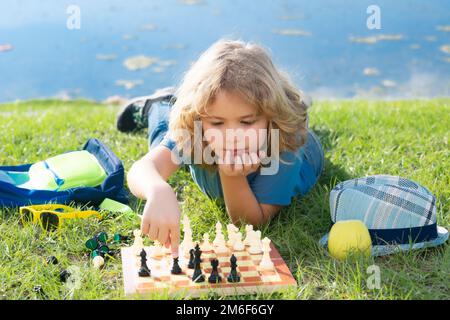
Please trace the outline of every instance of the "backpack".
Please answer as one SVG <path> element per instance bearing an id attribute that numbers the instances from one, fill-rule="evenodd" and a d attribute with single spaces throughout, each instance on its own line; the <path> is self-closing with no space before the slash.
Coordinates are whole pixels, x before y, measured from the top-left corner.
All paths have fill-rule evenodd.
<path id="1" fill-rule="evenodd" d="M 48 161 L 59 157 L 55 157 L 33 164 L 28 164 L 13 166 L 0 166 L 0 208 L 9 208 L 35 204 L 55 203 L 62 204 L 66 204 L 73 203 L 98 207 L 106 197 L 110 199 L 126 204 L 129 202 L 129 195 L 124 186 L 124 169 L 121 161 L 107 146 L 97 139 L 91 138 L 84 145 L 83 150 L 89 153 L 89 157 L 97 160 L 98 168 L 94 168 L 98 174 L 97 178 L 90 181 L 91 184 L 81 183 L 81 181 L 86 182 L 86 172 L 84 178 L 77 181 L 75 175 L 71 174 L 69 168 L 64 168 L 67 174 L 62 177 L 55 173 L 49 165 L 58 161 Z M 41 176 L 47 174 L 53 174 L 57 188 L 33 188 L 33 183 L 30 183 L 30 170 L 38 170 L 34 168 L 40 169 Z M 71 156 L 71 151 L 61 155 L 58 168 L 62 168 L 61 159 L 67 158 Z M 64 184 L 71 187 L 63 189 Z M 45 173 L 44 169 L 48 169 L 48 173 Z M 73 156 L 77 153 L 73 151 Z M 66 177 L 66 181 L 62 178 Z M 88 162 L 81 162 L 85 164 Z"/>

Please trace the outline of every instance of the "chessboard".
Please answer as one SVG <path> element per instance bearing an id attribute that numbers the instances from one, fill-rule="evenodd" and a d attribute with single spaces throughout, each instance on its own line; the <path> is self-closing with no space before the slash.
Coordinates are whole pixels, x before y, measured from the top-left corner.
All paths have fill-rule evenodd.
<path id="1" fill-rule="evenodd" d="M 213 248 L 210 252 L 202 251 L 200 267 L 205 278 L 204 282 L 197 283 L 192 280 L 194 270 L 187 267 L 189 258 L 182 254 L 179 258 L 179 264 L 182 274 L 171 274 L 173 259 L 169 250 L 165 250 L 162 255 L 154 257 L 151 253 L 155 246 L 147 246 L 143 248 L 147 254 L 147 265 L 151 273 L 151 277 L 139 277 L 138 272 L 141 264 L 139 259 L 132 247 L 125 247 L 121 248 L 125 295 L 142 294 L 162 293 L 172 296 L 190 297 L 194 298 L 205 294 L 214 293 L 221 296 L 232 295 L 240 295 L 264 293 L 271 293 L 297 286 L 296 281 L 285 262 L 274 245 L 270 242 L 270 258 L 273 263 L 273 268 L 269 270 L 263 269 L 259 266 L 263 254 L 249 254 L 247 245 L 243 251 L 236 251 L 228 245 L 228 252 L 215 253 Z M 230 258 L 233 254 L 237 260 L 237 271 L 240 278 L 239 282 L 228 282 L 227 277 L 230 272 Z M 218 271 L 222 281 L 216 283 L 209 283 L 208 278 L 212 270 L 211 263 L 212 258 L 219 261 Z"/>

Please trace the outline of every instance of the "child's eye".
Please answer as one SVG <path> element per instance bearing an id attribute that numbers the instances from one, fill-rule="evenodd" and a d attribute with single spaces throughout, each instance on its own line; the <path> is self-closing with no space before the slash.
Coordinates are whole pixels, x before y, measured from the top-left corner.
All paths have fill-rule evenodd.
<path id="1" fill-rule="evenodd" d="M 255 123 L 255 121 L 241 121 L 242 124 L 247 125 L 251 125 Z"/>
<path id="2" fill-rule="evenodd" d="M 211 123 L 213 126 L 217 126 L 223 124 L 223 122 L 213 122 Z"/>

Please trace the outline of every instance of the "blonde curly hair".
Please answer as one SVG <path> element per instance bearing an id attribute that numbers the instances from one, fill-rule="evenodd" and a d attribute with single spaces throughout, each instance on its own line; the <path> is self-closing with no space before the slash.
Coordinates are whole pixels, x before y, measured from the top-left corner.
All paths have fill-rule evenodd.
<path id="1" fill-rule="evenodd" d="M 206 141 L 194 141 L 194 122 L 207 113 L 207 106 L 212 103 L 219 90 L 224 90 L 238 94 L 265 115 L 269 121 L 267 142 L 270 147 L 271 129 L 279 129 L 279 152 L 288 151 L 294 152 L 306 142 L 307 134 L 307 110 L 308 106 L 304 101 L 304 93 L 295 87 L 287 73 L 275 67 L 266 49 L 257 44 L 240 40 L 234 40 L 223 38 L 211 45 L 190 68 L 185 74 L 175 93 L 176 99 L 172 108 L 169 121 L 169 133 L 179 131 L 189 132 L 189 135 L 173 135 L 172 137 L 178 149 L 184 154 L 193 155 L 194 148 L 200 144 L 202 151 L 206 146 Z M 202 161 L 200 165 L 213 170 L 216 165 L 208 165 Z M 189 141 L 194 143 L 185 143 Z"/>

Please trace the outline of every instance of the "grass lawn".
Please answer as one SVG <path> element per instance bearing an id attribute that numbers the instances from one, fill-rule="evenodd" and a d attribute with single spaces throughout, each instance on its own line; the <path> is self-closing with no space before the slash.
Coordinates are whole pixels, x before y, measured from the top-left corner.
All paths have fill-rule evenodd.
<path id="1" fill-rule="evenodd" d="M 320 181 L 307 196 L 297 199 L 262 230 L 263 235 L 271 238 L 297 278 L 298 286 L 295 290 L 255 298 L 296 299 L 450 299 L 450 249 L 448 244 L 437 248 L 354 262 L 335 262 L 317 243 L 320 238 L 331 226 L 329 211 L 329 192 L 339 181 L 375 174 L 399 175 L 416 181 L 427 187 L 437 196 L 438 224 L 450 228 L 450 150 L 449 145 L 450 99 L 405 101 L 366 101 L 362 100 L 318 101 L 311 110 L 310 125 L 320 138 L 325 150 L 326 166 Z M 35 226 L 19 226 L 18 211 L 0 209 L 0 297 L 4 299 L 34 299 L 39 297 L 32 288 L 39 284 L 49 299 L 124 299 L 120 257 L 107 261 L 105 268 L 99 271 L 92 268 L 84 242 L 97 232 L 104 230 L 111 236 L 114 232 L 127 233 L 140 225 L 136 217 L 113 216 L 100 222 L 89 219 L 69 222 L 60 235 L 48 235 Z M 110 147 L 122 160 L 126 170 L 148 150 L 147 133 L 131 134 L 120 133 L 114 128 L 118 108 L 81 100 L 68 102 L 45 100 L 0 105 L 0 165 L 15 165 L 35 162 L 63 152 L 80 149 L 89 138 L 96 137 Z M 169 179 L 170 184 L 175 187 L 182 201 L 182 211 L 190 217 L 194 236 L 209 232 L 213 235 L 215 222 L 230 223 L 223 208 L 203 195 L 191 179 L 188 171 L 180 170 Z M 82 286 L 75 291 L 59 282 L 58 266 L 47 266 L 44 262 L 49 255 L 56 255 L 62 267 L 77 266 L 81 274 Z M 381 288 L 369 290 L 367 267 L 374 264 L 380 267 Z M 132 196 L 131 205 L 138 213 L 143 209 L 143 203 Z"/>

